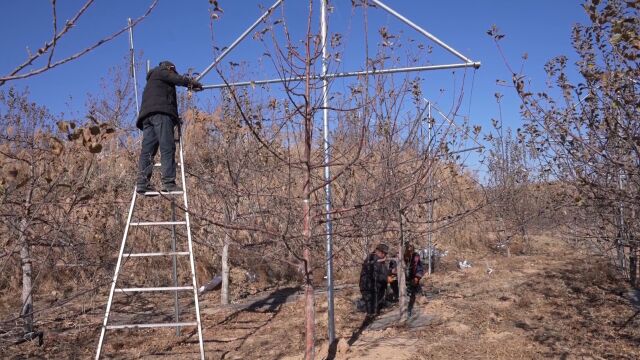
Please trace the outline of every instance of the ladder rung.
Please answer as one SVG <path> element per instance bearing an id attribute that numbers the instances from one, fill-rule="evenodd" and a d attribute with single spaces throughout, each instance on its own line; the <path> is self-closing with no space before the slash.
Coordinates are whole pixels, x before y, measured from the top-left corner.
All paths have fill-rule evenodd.
<path id="1" fill-rule="evenodd" d="M 144 226 L 165 225 L 186 225 L 186 221 L 167 221 L 163 222 L 133 222 L 129 224 L 132 226 Z"/>
<path id="2" fill-rule="evenodd" d="M 144 195 L 147 196 L 167 195 L 176 195 L 183 194 L 183 191 L 171 191 L 167 192 L 163 191 L 157 192 L 159 191 L 151 191 L 149 192 L 145 192 Z"/>
<path id="3" fill-rule="evenodd" d="M 197 326 L 197 322 L 177 322 L 173 323 L 157 323 L 135 324 L 109 325 L 106 326 L 107 329 L 115 329 L 136 328 L 143 328 L 166 327 L 174 327 L 193 326 Z"/>
<path id="4" fill-rule="evenodd" d="M 183 255 L 189 255 L 189 252 L 155 252 L 153 253 L 133 253 L 122 255 L 125 257 L 149 257 L 162 256 Z"/>
<path id="5" fill-rule="evenodd" d="M 156 163 L 155 162 L 154 167 L 161 167 L 161 163 Z M 177 164 L 176 162 L 176 166 L 181 166 L 181 163 L 178 162 Z"/>
<path id="6" fill-rule="evenodd" d="M 164 291 L 172 291 L 189 290 L 193 290 L 193 286 L 184 286 L 180 287 L 157 287 L 135 288 L 121 288 L 115 289 L 115 291 L 123 293 L 130 292 L 141 292 Z"/>

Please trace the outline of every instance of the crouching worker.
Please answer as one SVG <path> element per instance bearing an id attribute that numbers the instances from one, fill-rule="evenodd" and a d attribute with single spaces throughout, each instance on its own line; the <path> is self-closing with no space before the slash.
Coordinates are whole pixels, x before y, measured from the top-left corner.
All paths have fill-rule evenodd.
<path id="1" fill-rule="evenodd" d="M 385 263 L 389 247 L 385 244 L 379 244 L 363 263 L 360 278 L 359 286 L 366 309 L 367 317 L 371 318 L 378 314 L 384 303 L 386 289 L 387 285 L 388 269 Z"/>
<path id="2" fill-rule="evenodd" d="M 393 260 L 389 260 L 389 268 L 388 283 L 391 290 L 387 295 L 387 300 L 394 303 L 398 301 L 398 294 L 399 290 L 398 287 L 397 264 L 396 260 L 391 259 Z"/>
<path id="3" fill-rule="evenodd" d="M 410 298 L 409 307 L 409 313 L 411 313 L 416 297 L 421 291 L 420 281 L 424 274 L 424 268 L 419 253 L 415 252 L 415 248 L 412 244 L 408 244 L 405 249 L 404 255 L 403 257 L 405 268 L 407 292 Z M 392 301 L 397 301 L 399 297 L 399 289 L 397 277 L 397 267 L 394 261 L 390 266 L 390 272 L 393 277 L 390 283 L 393 292 Z"/>
<path id="4" fill-rule="evenodd" d="M 156 191 L 149 185 L 153 168 L 153 160 L 159 148 L 161 156 L 162 191 L 168 192 L 181 190 L 176 184 L 175 180 L 176 174 L 174 128 L 179 122 L 176 90 L 176 86 L 188 87 L 196 91 L 202 90 L 202 85 L 193 79 L 178 74 L 174 64 L 168 61 L 162 61 L 158 67 L 151 69 L 147 75 L 147 83 L 143 92 L 141 108 L 136 124 L 139 129 L 143 131 L 143 137 L 139 163 L 137 184 L 136 191 L 141 194 Z"/>

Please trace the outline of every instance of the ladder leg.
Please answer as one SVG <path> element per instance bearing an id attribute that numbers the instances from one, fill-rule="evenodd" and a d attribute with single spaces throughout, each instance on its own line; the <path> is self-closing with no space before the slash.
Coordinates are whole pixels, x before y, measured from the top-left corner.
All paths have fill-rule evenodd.
<path id="1" fill-rule="evenodd" d="M 128 234 L 132 217 L 137 194 L 137 185 L 134 189 L 126 225 L 124 233 L 114 274 L 112 281 L 104 318 L 96 354 L 96 360 L 100 358 L 102 348 L 106 330 L 116 284 L 118 277 L 122 260 Z"/>
<path id="2" fill-rule="evenodd" d="M 177 255 L 172 255 L 172 265 L 174 286 L 178 288 L 177 269 Z M 174 295 L 175 315 L 174 319 L 175 323 L 179 323 L 179 306 L 178 291 L 175 291 Z M 176 225 L 172 225 L 172 240 L 171 244 L 172 252 L 176 253 Z M 176 220 L 176 206 L 175 199 L 171 199 L 171 219 L 174 223 Z M 176 328 L 176 336 L 180 336 L 181 331 L 179 325 Z M 184 183 L 183 186 L 184 189 Z"/>
<path id="3" fill-rule="evenodd" d="M 194 303 L 196 315 L 197 327 L 199 344 L 201 359 L 205 360 L 204 349 L 199 304 L 198 293 L 198 289 L 196 281 L 193 248 L 191 233 L 189 212 L 187 198 L 187 190 L 185 176 L 185 166 L 183 150 L 183 141 L 182 132 L 180 129 L 180 140 L 179 144 L 180 152 L 180 163 L 184 165 L 181 168 L 181 177 L 183 188 L 183 195 L 185 214 L 185 219 L 187 227 L 187 235 L 188 247 L 192 281 L 193 287 Z"/>

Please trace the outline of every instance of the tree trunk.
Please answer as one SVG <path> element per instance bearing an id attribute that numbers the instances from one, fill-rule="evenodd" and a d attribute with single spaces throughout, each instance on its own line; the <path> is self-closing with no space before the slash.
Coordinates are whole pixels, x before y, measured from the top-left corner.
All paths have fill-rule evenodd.
<path id="1" fill-rule="evenodd" d="M 224 236 L 222 245 L 221 264 L 221 275 L 222 279 L 221 290 L 221 305 L 229 305 L 229 275 L 228 252 L 229 250 L 230 236 L 227 229 Z M 231 210 L 225 206 L 225 219 L 228 225 L 234 221 L 235 221 L 236 214 L 235 210 Z"/>
<path id="2" fill-rule="evenodd" d="M 310 249 L 312 243 L 311 214 L 310 200 L 311 198 L 311 153 L 313 129 L 313 115 L 311 105 L 311 86 L 310 82 L 311 70 L 311 44 L 312 38 L 310 26 L 312 25 L 310 19 L 308 23 L 306 44 L 305 80 L 305 97 L 304 130 L 305 142 L 303 159 L 305 167 L 303 186 L 303 253 L 305 284 L 305 360 L 313 360 L 315 356 L 315 304 Z M 309 17 L 312 12 L 313 1 L 309 2 Z"/>
<path id="3" fill-rule="evenodd" d="M 530 255 L 532 251 L 531 240 L 528 234 L 527 230 L 525 226 L 521 226 L 521 234 L 523 238 L 524 248 L 527 255 Z"/>
<path id="4" fill-rule="evenodd" d="M 631 285 L 635 288 L 639 287 L 638 286 L 637 276 L 638 274 L 638 267 L 637 246 L 636 248 L 635 246 L 630 248 L 629 263 L 629 276 Z"/>
<path id="5" fill-rule="evenodd" d="M 221 305 L 229 305 L 229 274 L 228 257 L 229 235 L 225 232 L 222 249 L 221 260 L 221 274 L 222 278 L 221 293 Z"/>
<path id="6" fill-rule="evenodd" d="M 620 234 L 616 241 L 616 250 L 617 252 L 618 266 L 626 277 L 627 276 L 626 272 L 626 268 L 625 253 L 624 249 L 622 233 L 620 233 Z"/>
<path id="7" fill-rule="evenodd" d="M 310 201 L 311 195 L 311 141 L 312 121 L 309 109 L 308 108 L 305 121 L 305 152 L 304 157 L 306 162 L 303 189 L 304 196 L 303 201 L 303 252 L 305 285 L 305 328 L 306 332 L 305 347 L 305 359 L 308 360 L 314 359 L 315 355 L 315 323 L 314 292 L 310 252 L 310 248 L 312 240 L 311 227 Z M 307 81 L 307 89 L 310 87 Z M 307 101 L 307 107 L 311 106 Z"/>
<path id="8" fill-rule="evenodd" d="M 27 225 L 27 221 L 26 217 L 21 220 L 19 227 L 19 237 L 18 241 L 20 245 L 20 252 L 22 275 L 22 294 L 21 298 L 22 302 L 22 306 L 20 314 L 24 321 L 24 329 L 25 333 L 33 332 L 33 313 L 32 280 L 32 262 L 29 243 L 26 235 Z"/>
<path id="9" fill-rule="evenodd" d="M 306 334 L 305 341 L 305 360 L 313 360 L 315 356 L 315 302 L 311 261 L 310 248 L 312 238 L 311 234 L 310 193 L 311 167 L 309 166 L 310 154 L 310 140 L 308 146 L 305 150 L 305 156 L 308 161 L 305 172 L 303 208 L 303 236 L 304 240 L 303 249 L 304 271 L 305 281 L 305 330 Z"/>
<path id="10" fill-rule="evenodd" d="M 306 333 L 305 342 L 305 360 L 311 360 L 315 358 L 315 308 L 314 289 L 312 279 L 312 274 L 310 266 L 310 252 L 307 246 L 305 247 L 303 257 L 304 255 L 305 267 L 305 280 L 306 284 L 305 291 L 305 329 Z"/>
<path id="11" fill-rule="evenodd" d="M 400 233 L 400 238 L 398 250 L 397 270 L 397 274 L 399 294 L 399 300 L 400 322 L 405 321 L 407 318 L 406 286 L 406 277 L 404 259 L 404 239 L 403 216 L 401 211 L 399 215 Z"/>

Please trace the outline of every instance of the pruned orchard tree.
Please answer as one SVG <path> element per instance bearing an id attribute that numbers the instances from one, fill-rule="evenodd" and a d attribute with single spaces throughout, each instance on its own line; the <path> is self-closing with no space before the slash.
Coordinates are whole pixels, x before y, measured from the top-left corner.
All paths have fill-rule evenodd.
<path id="1" fill-rule="evenodd" d="M 528 223 L 535 218 L 533 202 L 534 193 L 532 189 L 534 178 L 527 163 L 528 149 L 523 139 L 523 134 L 518 130 L 514 136 L 510 128 L 504 129 L 502 118 L 498 120 L 492 118 L 493 132 L 485 137 L 491 146 L 488 151 L 486 160 L 488 172 L 487 191 L 491 219 L 496 237 L 495 242 L 496 249 L 506 251 L 506 256 L 511 256 L 511 245 L 518 237 L 527 247 L 529 243 Z M 499 106 L 502 95 L 496 92 L 495 96 Z"/>
<path id="2" fill-rule="evenodd" d="M 398 244 L 398 258 L 404 255 L 404 238 L 408 233 L 417 238 L 426 233 L 425 205 L 432 201 L 430 180 L 436 168 L 456 162 L 450 153 L 468 133 L 452 127 L 436 141 L 428 139 L 425 144 L 426 128 L 433 120 L 425 118 L 422 104 L 421 79 L 408 77 L 365 76 L 355 80 L 346 93 L 333 96 L 331 106 L 341 120 L 332 133 L 332 176 L 328 183 L 335 185 L 338 204 L 330 213 L 339 254 L 352 248 L 347 240 L 362 233 L 365 228 L 369 236 L 376 236 L 377 241 L 391 239 Z M 301 269 L 305 291 L 305 358 L 314 358 L 315 322 L 314 271 L 324 268 L 324 263 L 313 259 L 320 256 L 325 237 L 324 187 L 327 183 L 322 176 L 323 157 L 321 144 L 314 136 L 322 109 L 321 80 L 315 77 L 319 67 L 322 45 L 319 36 L 311 31 L 314 1 L 309 1 L 309 15 L 302 39 L 296 41 L 283 18 L 275 20 L 271 26 L 254 34 L 254 39 L 264 43 L 267 57 L 271 59 L 281 77 L 293 80 L 284 83 L 284 101 L 270 98 L 267 106 L 257 106 L 248 100 L 248 93 L 231 86 L 225 96 L 229 96 L 237 108 L 232 112 L 225 106 L 224 115 L 233 123 L 239 119 L 269 160 L 272 174 L 282 170 L 283 176 L 269 178 L 282 184 L 271 189 L 262 188 L 261 199 L 254 193 L 252 203 L 272 200 L 260 209 L 258 221 L 252 216 L 253 230 L 276 236 Z M 395 62 L 401 41 L 382 27 L 376 57 L 366 59 L 365 70 L 388 67 Z M 331 40 L 332 59 L 339 58 L 341 48 L 340 37 L 337 33 Z M 440 221 L 444 222 L 467 215 L 471 209 L 463 209 L 458 213 L 450 213 Z M 424 54 L 412 54 L 410 62 L 416 62 L 431 51 L 423 47 Z M 369 216 L 368 222 L 354 224 L 353 219 L 363 218 L 363 210 Z M 243 225 L 237 222 L 233 228 L 251 229 L 246 219 Z M 458 108 L 460 99 L 454 99 L 452 117 Z M 355 2 L 352 6 L 362 6 L 367 11 L 366 3 Z M 265 116 L 269 108 L 278 110 Z M 222 70 L 217 73 L 227 82 Z M 237 187 L 229 193 L 237 193 Z M 273 227 L 274 219 L 279 227 Z M 400 285 L 405 285 L 401 276 Z"/>
<path id="3" fill-rule="evenodd" d="M 534 92 L 525 75 L 511 70 L 513 85 L 522 101 L 522 114 L 526 121 L 525 131 L 528 143 L 536 159 L 542 162 L 544 171 L 551 174 L 551 178 L 563 183 L 571 200 L 565 204 L 568 213 L 572 232 L 577 238 L 597 244 L 603 252 L 612 254 L 619 268 L 634 280 L 637 272 L 638 223 L 637 219 L 640 202 L 640 142 L 639 99 L 640 59 L 640 1 L 609 0 L 605 1 L 593 0 L 584 2 L 584 9 L 591 22 L 574 26 L 571 41 L 579 57 L 573 65 L 567 56 L 559 56 L 549 61 L 545 67 L 549 80 L 547 89 Z M 503 36 L 495 28 L 489 31 L 500 48 L 499 41 Z M 578 78 L 572 79 L 573 71 L 577 72 Z"/>
<path id="4" fill-rule="evenodd" d="M 88 184 L 94 165 L 95 154 L 101 153 L 103 141 L 115 130 L 107 124 L 91 123 L 80 126 L 73 122 L 57 121 L 58 132 L 54 131 L 56 120 L 45 108 L 29 101 L 28 94 L 11 89 L 0 93 L 2 131 L 0 135 L 0 164 L 3 170 L 1 181 L 3 233 L 12 235 L 1 238 L 3 242 L 2 269 L 11 275 L 2 286 L 7 288 L 19 272 L 22 291 L 19 318 L 23 324 L 23 336 L 25 340 L 42 335 L 34 329 L 34 296 L 38 281 L 48 273 L 57 260 L 71 254 L 66 251 L 80 244 L 72 236 L 76 231 L 69 217 L 78 207 L 92 197 Z"/>
<path id="5" fill-rule="evenodd" d="M 321 65 L 321 38 L 311 30 L 314 1 L 309 1 L 308 22 L 297 40 L 285 19 L 278 19 L 254 34 L 254 39 L 265 46 L 265 61 L 271 61 L 281 77 L 296 79 L 285 83 L 284 89 L 274 86 L 230 87 L 220 93 L 220 101 L 209 109 L 197 108 L 194 98 L 181 96 L 184 135 L 193 232 L 198 258 L 198 276 L 209 275 L 219 266 L 224 274 L 234 267 L 249 270 L 264 269 L 266 275 L 304 286 L 305 355 L 313 359 L 317 334 L 314 291 L 323 277 L 326 215 L 332 217 L 335 261 L 356 269 L 375 243 L 385 241 L 396 247 L 401 258 L 406 240 L 424 246 L 426 233 L 451 228 L 482 204 L 472 179 L 457 163 L 455 151 L 467 132 L 449 128 L 430 140 L 425 129 L 435 121 L 425 117 L 421 94 L 422 78 L 402 75 L 355 78 L 341 93 L 333 91 L 330 106 L 335 120 L 331 129 L 331 184 L 334 191 L 334 206 L 329 215 L 325 210 L 323 145 L 318 135 L 322 105 L 321 81 L 316 76 Z M 125 207 L 134 183 L 139 134 L 131 131 L 132 108 L 131 83 L 120 70 L 108 75 L 100 95 L 89 97 L 86 120 L 73 122 L 48 116 L 32 116 L 35 125 L 23 129 L 40 129 L 41 139 L 58 138 L 63 148 L 57 159 L 54 144 L 44 148 L 23 143 L 20 137 L 7 133 L 3 145 L 13 160 L 15 149 L 39 155 L 38 166 L 68 169 L 57 174 L 60 183 L 69 184 L 47 195 L 51 204 L 45 215 L 25 208 L 27 182 L 21 188 L 10 172 L 6 181 L 7 218 L 15 236 L 0 238 L 14 245 L 24 232 L 32 258 L 47 258 L 47 247 L 36 245 L 39 237 L 52 237 L 45 244 L 56 244 L 64 238 L 67 251 L 53 252 L 63 266 L 44 266 L 40 260 L 31 271 L 54 273 L 51 269 L 73 269 L 73 277 L 56 272 L 55 281 L 74 279 L 53 304 L 62 307 L 84 293 L 91 299 L 102 299 L 104 286 L 111 278 L 117 245 L 126 218 Z M 364 70 L 399 65 L 400 43 L 412 41 L 381 28 L 373 57 L 365 59 Z M 244 64 L 231 63 L 216 70 L 227 83 L 244 74 L 237 72 Z M 338 69 L 337 60 L 345 49 L 336 33 L 330 42 L 331 68 Z M 136 212 L 138 216 L 158 216 L 169 202 L 155 201 Z M 138 284 L 151 284 L 166 281 L 158 271 L 126 279 Z M 158 248 L 157 241 L 133 232 L 136 247 Z M 32 181 L 40 200 L 48 187 L 46 176 Z M 409 61 L 413 65 L 430 54 L 428 47 L 419 48 Z M 4 259 L 21 266 L 19 247 Z M 449 116 L 456 117 L 461 100 L 454 96 Z M 428 205 L 438 200 L 433 221 L 426 216 Z M 230 300 L 229 275 L 225 281 L 222 302 Z M 32 295 L 45 297 L 44 289 L 32 285 Z M 27 220 L 28 230 L 20 232 L 20 223 L 28 213 Z M 366 2 L 354 2 L 352 6 L 367 10 Z M 128 266 L 150 266 L 143 261 Z M 10 290 L 23 284 L 6 284 Z M 18 277 L 20 267 L 12 267 Z"/>

